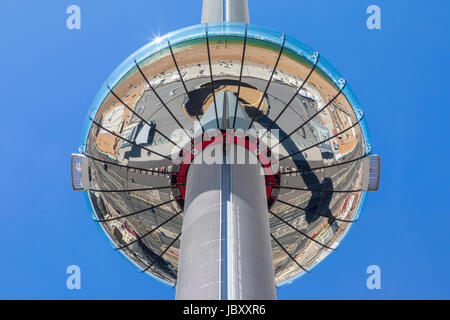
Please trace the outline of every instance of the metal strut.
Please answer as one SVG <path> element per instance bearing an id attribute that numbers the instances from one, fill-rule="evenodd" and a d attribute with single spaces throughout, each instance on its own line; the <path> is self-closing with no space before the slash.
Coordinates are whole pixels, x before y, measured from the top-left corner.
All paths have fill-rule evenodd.
<path id="1" fill-rule="evenodd" d="M 121 219 L 127 217 L 135 215 L 146 211 L 149 210 L 160 207 L 161 206 L 175 201 L 177 199 L 173 199 L 168 201 L 167 201 L 151 207 L 140 210 L 135 212 L 117 217 L 105 219 L 100 219 L 98 220 L 94 219 L 95 222 L 107 222 Z"/>
<path id="2" fill-rule="evenodd" d="M 304 86 L 307 82 L 314 71 L 315 70 L 320 58 L 320 54 L 318 53 L 317 52 L 317 57 L 312 69 L 311 69 L 309 73 L 301 85 L 293 96 L 285 106 L 279 114 L 264 133 L 262 137 L 264 137 L 267 132 L 271 130 L 276 123 L 285 111 L 291 104 L 295 99 Z"/>
<path id="3" fill-rule="evenodd" d="M 330 218 L 335 220 L 347 223 L 353 223 L 357 221 L 358 220 L 346 220 L 337 218 L 331 215 L 329 216 L 321 214 L 315 212 L 311 212 L 311 214 L 312 214 L 326 218 Z M 306 213 L 307 209 L 297 206 L 287 202 L 277 199 L 275 200 L 279 202 L 295 208 L 299 209 L 306 212 L 301 215 L 307 214 Z"/>
<path id="4" fill-rule="evenodd" d="M 278 173 L 281 175 L 285 175 L 294 173 L 298 173 L 303 174 L 301 173 L 309 172 L 317 170 L 325 169 L 334 167 L 350 163 L 355 162 L 369 156 L 369 154 L 366 154 L 362 156 L 351 160 L 326 166 L 312 168 L 300 170 L 293 171 L 287 172 L 282 172 Z"/>
<path id="5" fill-rule="evenodd" d="M 139 241 L 139 240 L 144 238 L 150 234 L 154 232 L 176 217 L 180 215 L 183 211 L 179 211 L 174 215 L 160 224 L 159 225 L 138 238 L 138 239 L 132 241 L 120 247 L 115 248 L 114 250 L 120 250 L 125 248 Z"/>
<path id="6" fill-rule="evenodd" d="M 166 41 L 168 42 L 168 45 L 172 58 L 177 71 L 180 78 L 180 80 L 185 91 L 187 97 L 189 101 L 191 101 L 190 97 L 189 92 L 184 81 L 180 70 L 171 46 L 170 41 Z M 196 116 L 196 117 L 202 128 L 203 133 L 204 131 L 204 129 L 199 117 L 197 113 Z"/>
<path id="7" fill-rule="evenodd" d="M 178 239 L 181 235 L 181 233 L 179 233 L 177 237 L 173 240 L 165 250 L 156 258 L 155 259 L 150 265 L 140 272 L 145 272 L 153 266 L 156 262 L 160 260 L 165 253 L 169 250 L 169 248 L 173 246 L 173 245 Z"/>
<path id="8" fill-rule="evenodd" d="M 170 110 L 166 104 L 159 95 L 151 84 L 148 79 L 143 72 L 138 64 L 135 59 L 134 61 L 137 68 L 149 87 L 158 99 L 165 109 L 171 116 L 178 125 L 185 133 L 189 138 L 190 136 L 190 135 L 186 129 L 184 128 L 180 122 L 176 117 Z"/>
<path id="9" fill-rule="evenodd" d="M 274 211 L 269 210 L 270 213 L 282 222 L 290 227 L 294 230 L 301 234 L 305 237 L 318 244 L 325 248 L 332 250 L 337 250 L 334 248 L 332 248 L 316 240 L 300 230 L 282 218 L 273 212 Z"/>
<path id="10" fill-rule="evenodd" d="M 310 271 L 309 271 L 305 268 L 299 263 L 297 261 L 281 244 L 273 235 L 272 233 L 270 234 L 272 238 L 278 245 L 289 257 L 294 263 L 304 271 L 308 273 L 310 273 Z"/>
<path id="11" fill-rule="evenodd" d="M 284 49 L 286 38 L 286 34 L 284 34 L 283 37 L 283 41 L 275 64 L 270 77 L 263 94 L 259 103 L 257 109 L 254 114 L 251 121 L 249 126 L 248 129 L 250 129 L 253 124 L 257 114 L 263 101 L 265 96 L 266 96 L 267 92 L 277 68 L 279 62 L 283 51 Z"/>
<path id="12" fill-rule="evenodd" d="M 220 129 L 216 100 L 214 84 L 213 76 L 212 72 L 212 68 L 210 52 L 209 41 L 208 31 L 207 24 L 205 28 L 207 47 L 207 51 L 209 66 L 210 73 L 210 77 L 211 89 L 213 97 L 215 114 L 216 118 L 217 129 Z"/>
<path id="13" fill-rule="evenodd" d="M 150 122 L 149 124 L 148 121 L 143 118 L 133 110 L 112 90 L 109 85 L 107 86 L 111 94 L 131 112 L 143 122 L 151 128 Z M 166 135 L 156 128 L 156 124 L 154 127 L 154 128 L 156 132 L 166 139 L 175 146 L 181 149 L 183 148 L 174 142 L 168 137 Z"/>
<path id="14" fill-rule="evenodd" d="M 278 188 L 283 189 L 295 190 L 306 191 L 316 192 L 331 193 L 348 193 L 366 191 L 361 189 L 353 190 L 326 190 L 316 189 L 302 188 L 285 186 L 281 186 Z"/>
<path id="15" fill-rule="evenodd" d="M 147 151 L 151 153 L 153 153 L 168 160 L 171 160 L 171 158 L 161 154 L 157 152 L 147 148 L 139 145 L 132 141 L 127 139 L 104 127 L 90 117 L 90 119 L 94 124 L 102 129 L 118 138 L 131 144 L 137 147 Z"/>
<path id="16" fill-rule="evenodd" d="M 348 131 L 358 125 L 362 119 L 362 117 L 360 120 L 356 122 L 346 129 L 328 138 L 313 145 L 303 149 L 295 152 L 284 157 L 278 160 L 281 161 L 290 157 L 294 156 L 298 154 L 306 151 L 330 140 L 335 138 L 340 135 Z"/>
<path id="17" fill-rule="evenodd" d="M 171 173 L 165 172 L 161 172 L 156 170 L 148 169 L 137 167 L 130 166 L 124 165 L 119 164 L 104 160 L 97 158 L 84 152 L 80 152 L 86 157 L 95 161 L 110 165 L 116 166 L 128 169 L 139 170 L 154 173 L 162 174 L 167 175 L 171 175 Z"/>
<path id="18" fill-rule="evenodd" d="M 158 190 L 171 188 L 171 186 L 165 186 L 161 187 L 153 187 L 149 188 L 131 189 L 112 190 L 104 190 L 94 189 L 90 189 L 88 190 L 92 192 L 107 193 L 112 193 L 129 192 L 148 191 L 154 190 Z"/>
<path id="19" fill-rule="evenodd" d="M 246 50 L 247 38 L 248 29 L 248 25 L 246 23 L 245 28 L 245 35 L 244 39 L 243 52 L 241 61 L 241 65 L 240 72 L 238 88 L 237 92 L 235 108 L 234 114 L 233 127 L 231 128 L 235 129 L 236 118 L 238 105 L 241 87 L 244 64 Z"/>
<path id="20" fill-rule="evenodd" d="M 329 102 L 306 121 L 285 137 L 275 144 L 272 148 L 280 144 L 290 137 L 293 134 L 299 130 L 303 127 L 313 119 L 320 113 L 335 101 L 340 94 L 341 94 L 344 89 L 346 85 L 346 83 L 344 83 L 344 84 L 340 89 L 339 91 Z"/>

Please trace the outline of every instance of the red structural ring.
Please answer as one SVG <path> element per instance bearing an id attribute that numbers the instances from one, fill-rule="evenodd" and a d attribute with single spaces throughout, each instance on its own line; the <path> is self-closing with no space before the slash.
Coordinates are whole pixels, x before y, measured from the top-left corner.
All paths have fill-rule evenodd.
<path id="1" fill-rule="evenodd" d="M 269 208 L 277 198 L 280 185 L 280 176 L 279 172 L 273 174 L 272 165 L 271 167 L 272 161 L 270 157 L 271 151 L 268 147 L 265 151 L 261 151 L 259 147 L 259 141 L 258 138 L 255 144 L 248 136 L 240 137 L 233 135 L 228 135 L 225 131 L 220 135 L 210 137 L 204 133 L 202 141 L 191 140 L 191 144 L 194 146 L 188 151 L 182 149 L 177 160 L 178 168 L 177 172 L 172 172 L 172 191 L 176 199 L 184 207 L 185 194 L 186 190 L 187 175 L 190 165 L 193 161 L 196 155 L 200 154 L 202 150 L 211 145 L 220 143 L 235 144 L 241 145 L 256 155 L 263 168 L 265 173 L 266 195 L 268 202 Z"/>

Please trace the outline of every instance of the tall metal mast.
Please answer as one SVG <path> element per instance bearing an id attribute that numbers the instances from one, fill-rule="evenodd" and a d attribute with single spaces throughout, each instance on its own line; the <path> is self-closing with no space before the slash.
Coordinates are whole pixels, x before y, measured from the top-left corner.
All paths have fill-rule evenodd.
<path id="1" fill-rule="evenodd" d="M 203 23 L 226 22 L 240 22 L 249 23 L 249 19 L 248 0 L 203 0 L 202 18 L 201 21 Z"/>

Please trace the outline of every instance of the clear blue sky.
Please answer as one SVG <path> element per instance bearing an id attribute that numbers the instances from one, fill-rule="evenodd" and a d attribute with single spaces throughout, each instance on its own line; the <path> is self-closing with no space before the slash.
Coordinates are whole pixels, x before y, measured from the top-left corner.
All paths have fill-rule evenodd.
<path id="1" fill-rule="evenodd" d="M 0 232 L 3 244 L 0 268 L 0 298 L 75 299 L 173 299 L 175 290 L 141 273 L 114 250 L 92 220 L 82 194 L 71 191 L 70 174 L 70 154 L 77 151 L 87 110 L 101 84 L 121 61 L 156 35 L 200 22 L 201 0 L 180 1 L 138 0 L 59 0 L 31 1 L 1 0 L 0 5 L 1 135 Z M 314 0 L 249 0 L 252 23 L 287 32 L 322 53 L 349 82 L 365 111 L 374 149 L 382 158 L 381 191 L 369 194 L 361 218 L 337 250 L 309 274 L 277 291 L 279 299 L 385 299 L 450 298 L 450 230 L 449 153 L 450 97 L 449 72 L 450 42 L 449 1 L 401 0 Z M 82 12 L 82 30 L 72 32 L 66 28 L 66 8 L 71 4 L 80 5 Z M 77 291 L 66 290 L 66 267 L 71 264 L 80 265 L 82 273 L 82 289 Z M 382 30 L 373 31 L 366 29 L 366 8 L 371 4 L 380 5 L 382 13 Z M 382 274 L 382 290 L 366 289 L 366 267 L 373 264 L 380 265 Z"/>

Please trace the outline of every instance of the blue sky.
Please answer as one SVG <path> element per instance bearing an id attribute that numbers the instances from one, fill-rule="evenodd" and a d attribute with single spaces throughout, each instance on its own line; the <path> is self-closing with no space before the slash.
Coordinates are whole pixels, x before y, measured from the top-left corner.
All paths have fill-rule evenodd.
<path id="1" fill-rule="evenodd" d="M 71 191 L 70 174 L 70 154 L 77 151 L 84 121 L 90 104 L 101 84 L 120 62 L 153 37 L 200 21 L 201 1 L 117 0 L 26 1 L 2 0 L 0 6 L 1 72 L 1 143 L 0 226 L 3 243 L 0 271 L 0 299 L 173 299 L 175 290 L 141 273 L 114 250 L 92 220 L 82 194 Z M 449 161 L 450 87 L 449 83 L 450 29 L 448 1 L 328 0 L 305 1 L 301 0 L 249 0 L 252 23 L 286 32 L 323 54 L 349 82 L 365 112 L 375 153 L 381 154 L 382 164 L 381 188 L 379 192 L 369 194 L 360 219 L 338 249 L 309 274 L 277 290 L 278 299 L 450 299 L 450 212 Z M 80 5 L 82 13 L 82 30 L 66 29 L 66 8 L 72 4 Z M 382 15 L 382 30 L 366 29 L 366 8 L 372 4 L 380 5 Z M 66 289 L 66 267 L 73 264 L 79 265 L 82 273 L 82 290 Z M 381 290 L 368 290 L 366 268 L 374 264 L 381 267 Z"/>

